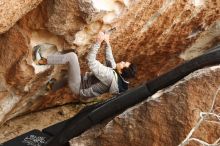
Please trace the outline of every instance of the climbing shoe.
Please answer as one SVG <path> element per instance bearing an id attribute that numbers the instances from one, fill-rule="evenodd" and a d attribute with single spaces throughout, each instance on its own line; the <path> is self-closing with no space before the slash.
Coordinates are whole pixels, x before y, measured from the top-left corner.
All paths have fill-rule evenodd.
<path id="1" fill-rule="evenodd" d="M 47 59 L 43 57 L 42 58 L 41 47 L 38 46 L 34 48 L 33 57 L 34 60 L 36 64 L 41 65 L 46 65 L 47 63 Z"/>
<path id="2" fill-rule="evenodd" d="M 57 79 L 53 78 L 49 80 L 46 85 L 46 91 L 51 91 L 53 86 L 56 81 L 56 80 Z"/>
<path id="3" fill-rule="evenodd" d="M 42 57 L 40 60 L 38 60 L 37 64 L 40 65 L 46 65 L 47 63 L 47 59 Z"/>

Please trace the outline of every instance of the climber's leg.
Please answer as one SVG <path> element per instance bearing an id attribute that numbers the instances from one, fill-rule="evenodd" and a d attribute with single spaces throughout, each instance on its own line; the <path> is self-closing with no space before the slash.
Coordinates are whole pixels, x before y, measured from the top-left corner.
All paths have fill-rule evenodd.
<path id="1" fill-rule="evenodd" d="M 47 64 L 64 64 L 68 63 L 68 83 L 70 88 L 74 94 L 79 95 L 80 86 L 81 80 L 80 68 L 77 55 L 75 53 L 71 52 L 71 53 L 56 55 L 52 55 L 47 57 Z"/>

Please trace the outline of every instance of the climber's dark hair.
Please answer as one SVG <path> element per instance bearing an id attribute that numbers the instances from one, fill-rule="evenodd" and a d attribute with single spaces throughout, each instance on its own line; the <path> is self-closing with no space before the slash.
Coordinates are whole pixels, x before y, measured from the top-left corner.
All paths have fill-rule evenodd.
<path id="1" fill-rule="evenodd" d="M 133 78 L 135 77 L 137 68 L 136 65 L 135 65 L 131 63 L 129 66 L 130 67 L 125 67 L 122 69 L 122 73 L 121 76 L 126 79 Z"/>

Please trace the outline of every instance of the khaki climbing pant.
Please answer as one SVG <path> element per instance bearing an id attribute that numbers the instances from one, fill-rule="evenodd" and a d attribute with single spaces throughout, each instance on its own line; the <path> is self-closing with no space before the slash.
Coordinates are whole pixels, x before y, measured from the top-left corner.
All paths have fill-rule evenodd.
<path id="1" fill-rule="evenodd" d="M 47 64 L 52 65 L 63 64 L 67 64 L 68 62 L 68 75 L 67 80 L 65 77 L 63 80 L 56 82 L 55 83 L 52 88 L 53 92 L 54 91 L 62 87 L 66 83 L 68 82 L 68 84 L 71 90 L 75 95 L 79 95 L 80 89 L 81 79 L 81 75 L 79 63 L 77 55 L 73 52 L 72 52 L 65 54 L 51 55 L 47 57 Z"/>

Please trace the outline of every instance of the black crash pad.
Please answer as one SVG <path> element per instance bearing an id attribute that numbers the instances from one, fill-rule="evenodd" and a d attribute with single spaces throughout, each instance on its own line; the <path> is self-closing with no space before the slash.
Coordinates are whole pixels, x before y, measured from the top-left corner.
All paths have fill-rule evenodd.
<path id="1" fill-rule="evenodd" d="M 41 131 L 51 136 L 53 136 L 57 135 L 66 127 L 71 123 L 72 124 L 74 124 L 79 120 L 84 117 L 88 114 L 95 109 L 96 109 L 101 106 L 109 102 L 115 98 L 115 97 L 112 98 L 105 101 L 94 104 L 87 106 L 81 110 L 80 111 L 78 114 L 71 118 L 67 120 L 63 121 L 60 122 L 46 128 Z"/>
<path id="2" fill-rule="evenodd" d="M 49 136 L 46 134 L 45 134 L 38 130 L 33 130 L 29 132 L 28 132 L 13 139 L 2 144 L 0 144 L 0 146 L 42 146 L 49 140 L 50 136 Z"/>

